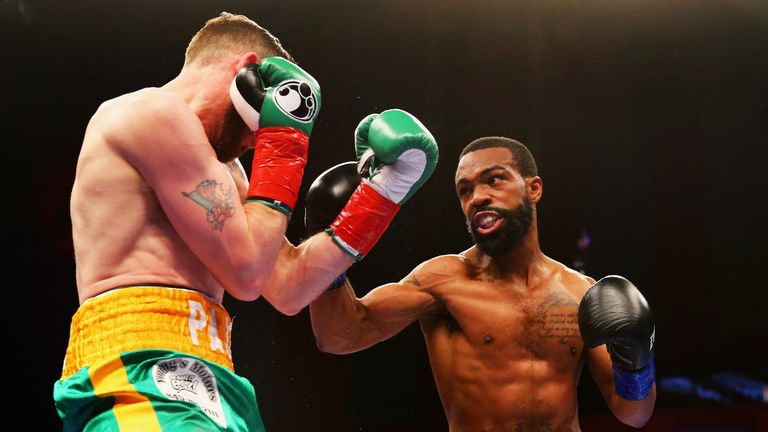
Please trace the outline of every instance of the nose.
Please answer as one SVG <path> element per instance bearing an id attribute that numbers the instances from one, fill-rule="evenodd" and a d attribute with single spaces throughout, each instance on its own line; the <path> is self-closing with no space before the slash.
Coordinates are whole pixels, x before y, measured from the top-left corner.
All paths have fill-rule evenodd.
<path id="1" fill-rule="evenodd" d="M 474 188 L 472 196 L 469 203 L 473 209 L 477 209 L 489 206 L 492 200 L 492 199 L 487 188 L 482 185 L 480 185 Z"/>

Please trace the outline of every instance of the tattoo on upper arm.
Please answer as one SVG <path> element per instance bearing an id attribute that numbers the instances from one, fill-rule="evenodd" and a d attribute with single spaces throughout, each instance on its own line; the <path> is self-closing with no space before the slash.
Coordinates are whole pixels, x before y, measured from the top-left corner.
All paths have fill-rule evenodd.
<path id="1" fill-rule="evenodd" d="M 233 216 L 235 211 L 235 194 L 231 186 L 226 187 L 212 179 L 202 181 L 192 192 L 181 192 L 183 196 L 187 197 L 207 210 L 206 218 L 211 225 L 213 230 L 222 231 L 226 219 Z"/>
<path id="2" fill-rule="evenodd" d="M 421 286 L 421 282 L 417 279 L 415 275 L 411 275 L 411 277 L 404 282 L 409 283 L 410 283 L 416 286 Z"/>

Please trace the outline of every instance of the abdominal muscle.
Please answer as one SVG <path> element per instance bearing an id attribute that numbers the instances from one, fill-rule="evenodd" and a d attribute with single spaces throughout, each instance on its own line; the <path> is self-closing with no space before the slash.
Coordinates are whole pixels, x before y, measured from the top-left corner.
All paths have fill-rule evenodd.
<path id="1" fill-rule="evenodd" d="M 547 360 L 530 358 L 511 359 L 500 363 L 498 358 L 490 361 L 479 356 L 478 352 L 461 343 L 438 344 L 434 340 L 429 344 L 430 360 L 438 389 L 448 420 L 451 431 L 511 431 L 515 432 L 532 431 L 579 431 L 577 409 L 576 380 L 573 373 L 566 373 L 556 370 Z"/>

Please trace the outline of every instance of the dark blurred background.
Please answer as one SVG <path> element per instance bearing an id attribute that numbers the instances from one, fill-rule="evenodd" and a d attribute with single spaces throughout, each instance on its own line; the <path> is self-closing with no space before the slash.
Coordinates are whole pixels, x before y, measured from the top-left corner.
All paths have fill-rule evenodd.
<path id="1" fill-rule="evenodd" d="M 67 203 L 86 122 L 101 102 L 144 86 L 161 86 L 179 72 L 187 42 L 206 20 L 223 11 L 246 14 L 279 37 L 285 46 L 322 84 L 324 104 L 313 137 L 302 192 L 326 167 L 353 158 L 352 135 L 357 122 L 369 113 L 396 107 L 415 113 L 439 141 L 442 156 L 433 177 L 402 210 L 373 252 L 348 272 L 360 296 L 382 283 L 399 280 L 421 261 L 440 254 L 458 253 L 471 245 L 452 185 L 459 150 L 475 137 L 505 135 L 529 145 L 539 164 L 546 191 L 539 209 L 542 248 L 546 254 L 568 265 L 583 266 L 592 277 L 621 273 L 640 287 L 654 309 L 657 322 L 657 373 L 661 384 L 656 411 L 647 431 L 768 431 L 765 383 L 768 379 L 768 317 L 764 261 L 766 209 L 765 150 L 768 133 L 768 2 L 755 0 L 500 1 L 350 1 L 70 1 L 0 0 L 2 63 L 2 140 L 22 163 L 8 162 L 6 186 L 21 197 L 5 204 L 12 255 L 28 257 L 35 266 L 31 273 L 12 269 L 8 298 L 22 291 L 22 318 L 14 321 L 13 334 L 21 334 L 26 384 L 23 402 L 35 412 L 28 430 L 60 430 L 51 395 L 67 344 L 69 319 L 78 307 Z M 228 297 L 225 304 L 234 317 L 233 348 L 237 371 L 254 383 L 265 423 L 270 431 L 438 431 L 447 429 L 418 325 L 366 351 L 342 357 L 317 351 L 306 310 L 294 318 L 283 317 L 262 300 L 247 304 Z M 583 430 L 624 430 L 611 416 L 586 372 L 579 387 Z M 302 217 L 293 217 L 286 236 L 296 243 L 303 235 Z M 242 159 L 249 169 L 250 153 Z"/>

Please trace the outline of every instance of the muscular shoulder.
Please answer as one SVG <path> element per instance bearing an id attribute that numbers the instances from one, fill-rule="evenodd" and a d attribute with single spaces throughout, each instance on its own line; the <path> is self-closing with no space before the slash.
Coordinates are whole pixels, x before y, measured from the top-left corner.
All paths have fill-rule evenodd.
<path id="1" fill-rule="evenodd" d="M 110 117 L 117 116 L 125 120 L 130 120 L 135 118 L 139 118 L 145 120 L 157 117 L 164 118 L 168 116 L 173 116 L 182 115 L 186 113 L 193 114 L 187 104 L 180 98 L 171 93 L 159 88 L 145 88 L 134 92 L 125 94 L 102 103 L 96 113 L 106 119 Z"/>
<path id="2" fill-rule="evenodd" d="M 461 275 L 466 274 L 467 270 L 466 258 L 460 255 L 442 255 L 428 260 L 422 263 L 413 270 L 403 281 L 411 283 L 420 287 L 428 288 L 438 286 L 444 283 L 455 279 Z"/>
<path id="3" fill-rule="evenodd" d="M 574 270 L 560 263 L 556 263 L 559 267 L 559 274 L 562 284 L 570 291 L 580 299 L 582 298 L 587 289 L 595 283 L 594 279 L 588 276 Z"/>
<path id="4" fill-rule="evenodd" d="M 95 127 L 107 141 L 116 143 L 127 142 L 143 143 L 155 141 L 158 135 L 182 133 L 186 130 L 190 130 L 203 132 L 199 119 L 183 100 L 170 93 L 158 88 L 147 88 L 112 99 L 103 103 L 96 112 L 89 127 Z"/>

